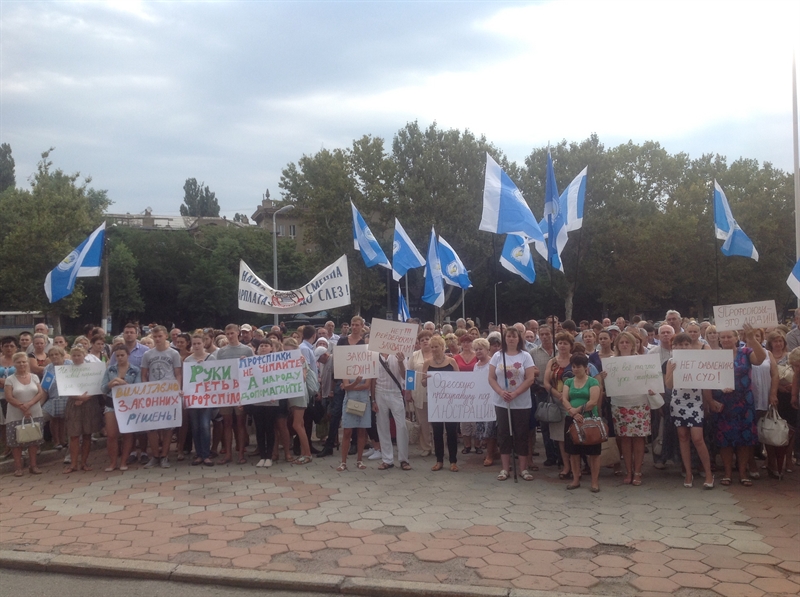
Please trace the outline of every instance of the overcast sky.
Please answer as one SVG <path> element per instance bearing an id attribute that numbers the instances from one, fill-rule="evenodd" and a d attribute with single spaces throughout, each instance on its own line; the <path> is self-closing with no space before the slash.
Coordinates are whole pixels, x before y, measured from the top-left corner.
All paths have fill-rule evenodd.
<path id="1" fill-rule="evenodd" d="M 18 186 L 24 186 L 44 149 L 57 147 L 51 158 L 61 169 L 93 176 L 93 187 L 109 190 L 113 212 L 140 212 L 150 205 L 159 214 L 178 213 L 186 177 L 206 182 L 219 198 L 223 215 L 252 214 L 267 187 L 276 199 L 281 170 L 304 155 L 348 145 L 366 133 L 386 138 L 388 146 L 394 133 L 411 120 L 483 134 L 518 163 L 533 149 L 558 140 L 579 141 L 596 132 L 607 147 L 628 141 L 658 140 L 671 152 L 685 151 L 694 157 L 710 152 L 765 161 L 787 171 L 792 168 L 791 66 L 793 45 L 799 45 L 800 2 L 704 2 L 700 1 L 580 2 L 18 2 L 3 0 L 0 4 L 0 141 L 12 145 Z"/>

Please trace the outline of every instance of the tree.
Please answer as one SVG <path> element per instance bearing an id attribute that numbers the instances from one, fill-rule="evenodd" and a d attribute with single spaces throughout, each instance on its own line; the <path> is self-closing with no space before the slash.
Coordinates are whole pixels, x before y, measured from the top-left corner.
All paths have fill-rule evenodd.
<path id="1" fill-rule="evenodd" d="M 238 223 L 247 224 L 249 225 L 249 217 L 244 214 L 240 214 L 236 212 L 233 218 L 233 221 Z"/>
<path id="2" fill-rule="evenodd" d="M 145 305 L 140 293 L 139 281 L 136 275 L 137 259 L 123 241 L 114 244 L 110 250 L 108 256 L 110 291 L 109 299 L 113 320 L 122 325 L 133 316 L 144 313 Z"/>
<path id="3" fill-rule="evenodd" d="M 219 217 L 220 207 L 214 192 L 211 192 L 208 186 L 204 186 L 204 183 L 198 184 L 195 178 L 188 178 L 184 185 L 184 202 L 180 207 L 180 212 L 182 216 L 204 217 Z"/>
<path id="4" fill-rule="evenodd" d="M 8 188 L 12 188 L 16 186 L 15 171 L 15 163 L 12 155 L 12 151 L 10 145 L 4 142 L 0 147 L 0 194 Z"/>

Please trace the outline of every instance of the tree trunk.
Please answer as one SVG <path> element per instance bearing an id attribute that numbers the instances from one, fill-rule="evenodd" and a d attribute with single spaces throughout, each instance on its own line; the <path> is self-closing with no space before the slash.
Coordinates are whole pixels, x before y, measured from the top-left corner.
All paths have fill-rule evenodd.
<path id="1" fill-rule="evenodd" d="M 574 289 L 570 286 L 567 290 L 566 295 L 564 300 L 565 308 L 565 319 L 572 319 L 573 303 L 574 293 Z"/>

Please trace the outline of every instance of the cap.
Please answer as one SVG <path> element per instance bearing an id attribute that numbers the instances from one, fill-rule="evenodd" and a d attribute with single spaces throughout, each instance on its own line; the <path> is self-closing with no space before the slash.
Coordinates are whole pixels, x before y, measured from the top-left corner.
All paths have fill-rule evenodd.
<path id="1" fill-rule="evenodd" d="M 251 325 L 246 323 L 240 326 L 240 331 L 247 331 L 252 332 L 253 329 Z"/>

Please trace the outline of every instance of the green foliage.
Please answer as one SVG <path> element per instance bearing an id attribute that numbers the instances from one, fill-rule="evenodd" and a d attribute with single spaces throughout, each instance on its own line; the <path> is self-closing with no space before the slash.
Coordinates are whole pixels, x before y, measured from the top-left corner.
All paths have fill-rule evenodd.
<path id="1" fill-rule="evenodd" d="M 7 189 L 15 187 L 16 183 L 15 172 L 15 163 L 12 155 L 12 151 L 10 145 L 6 143 L 0 144 L 0 194 Z"/>
<path id="2" fill-rule="evenodd" d="M 108 257 L 109 277 L 110 286 L 109 291 L 109 298 L 112 320 L 118 323 L 120 327 L 127 321 L 133 319 L 144 312 L 145 304 L 141 295 L 138 278 L 136 272 L 138 261 L 131 251 L 123 241 L 112 242 Z"/>
<path id="3" fill-rule="evenodd" d="M 180 213 L 182 216 L 205 217 L 219 217 L 220 207 L 214 193 L 203 183 L 198 184 L 196 178 L 188 178 L 184 185 L 184 202 L 180 207 Z"/>

